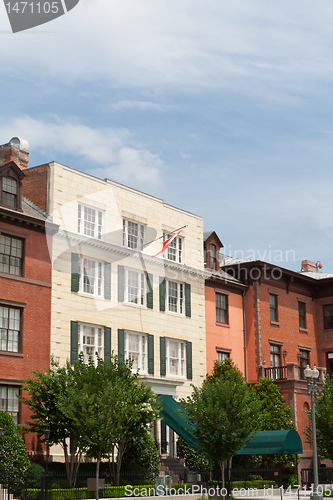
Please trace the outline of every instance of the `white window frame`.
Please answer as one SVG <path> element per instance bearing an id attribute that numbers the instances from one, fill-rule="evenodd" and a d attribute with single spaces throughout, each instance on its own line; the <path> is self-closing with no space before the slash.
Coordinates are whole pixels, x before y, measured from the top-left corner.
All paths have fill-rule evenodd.
<path id="1" fill-rule="evenodd" d="M 176 314 L 185 315 L 185 284 L 181 282 L 178 282 L 170 280 L 166 280 L 166 311 Z"/>
<path id="2" fill-rule="evenodd" d="M 0 304 L 1 313 L 0 318 L 0 351 L 5 352 L 12 352 L 16 353 L 20 352 L 21 323 L 21 309 L 12 307 L 2 304 Z"/>
<path id="3" fill-rule="evenodd" d="M 79 292 L 85 294 L 92 296 L 99 297 L 104 297 L 104 263 L 100 261 L 83 256 L 79 256 Z M 82 271 L 86 270 L 86 272 Z"/>
<path id="4" fill-rule="evenodd" d="M 104 231 L 104 215 L 103 211 L 97 209 L 80 203 L 78 205 L 78 233 L 86 236 L 95 238 L 102 239 Z M 90 217 L 93 220 L 89 220 Z"/>
<path id="5" fill-rule="evenodd" d="M 137 372 L 138 370 L 142 374 L 148 373 L 148 335 L 142 333 L 131 331 L 125 331 L 124 344 L 124 352 L 126 361 L 127 360 L 132 358 L 133 362 L 132 371 Z M 137 346 L 135 349 L 135 342 L 136 341 Z"/>
<path id="6" fill-rule="evenodd" d="M 84 323 L 78 323 L 78 352 L 83 354 L 85 363 L 89 363 L 90 354 L 97 364 L 97 360 L 96 351 L 98 354 L 98 356 L 104 360 L 104 328 L 103 326 Z"/>
<path id="7" fill-rule="evenodd" d="M 225 351 L 217 350 L 217 354 L 216 358 L 218 362 L 222 362 L 226 359 L 230 357 L 230 353 Z"/>
<path id="8" fill-rule="evenodd" d="M 168 260 L 182 264 L 184 261 L 184 238 L 180 236 L 177 236 L 170 244 L 167 249 L 163 254 L 164 258 Z M 163 232 L 163 241 L 165 241 L 169 238 L 173 236 L 173 234 L 170 234 L 166 232 Z"/>
<path id="9" fill-rule="evenodd" d="M 134 269 L 126 268 L 125 269 L 124 297 L 124 302 L 144 307 L 146 307 L 146 300 L 147 288 L 146 277 L 145 273 Z M 135 286 L 135 279 L 137 279 L 137 286 Z"/>
<path id="10" fill-rule="evenodd" d="M 166 374 L 173 377 L 186 378 L 186 342 L 181 340 L 173 339 L 166 339 Z"/>
<path id="11" fill-rule="evenodd" d="M 144 225 L 135 221 L 123 218 L 123 246 L 127 248 L 136 249 L 142 249 L 145 242 L 145 238 L 146 230 Z"/>
<path id="12" fill-rule="evenodd" d="M 19 424 L 19 400 L 17 396 L 19 395 L 19 387 L 3 385 L 0 385 L 0 411 L 4 411 L 8 413 L 13 419 L 14 423 Z"/>

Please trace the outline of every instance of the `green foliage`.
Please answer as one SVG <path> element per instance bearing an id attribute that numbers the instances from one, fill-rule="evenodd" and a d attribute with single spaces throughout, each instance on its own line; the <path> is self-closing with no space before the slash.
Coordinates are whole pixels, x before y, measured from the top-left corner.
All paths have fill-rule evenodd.
<path id="1" fill-rule="evenodd" d="M 28 488 L 39 488 L 41 484 L 41 477 L 45 470 L 44 469 L 40 464 L 35 463 L 31 463 L 31 467 L 30 467 L 27 485 Z"/>
<path id="2" fill-rule="evenodd" d="M 333 381 L 327 373 L 323 382 L 321 392 L 320 390 L 315 398 L 316 430 L 318 452 L 325 458 L 333 460 Z M 304 433 L 308 440 L 312 445 L 312 433 L 311 428 L 305 428 Z M 311 420 L 311 412 L 307 412 L 307 413 Z"/>
<path id="3" fill-rule="evenodd" d="M 290 405 L 286 405 L 284 399 L 276 382 L 270 378 L 261 378 L 254 388 L 261 402 L 262 408 L 262 430 L 286 430 L 291 429 L 296 430 Z M 263 455 L 263 464 L 273 467 L 278 464 L 282 464 L 286 469 L 291 469 L 297 464 L 297 459 L 295 455 Z"/>
<path id="4" fill-rule="evenodd" d="M 201 452 L 199 453 L 195 451 L 189 446 L 186 443 L 182 438 L 178 437 L 177 444 L 177 452 L 179 457 L 185 459 L 185 464 L 192 472 L 197 473 L 204 474 L 206 479 L 210 478 L 209 477 L 210 466 L 209 459 Z"/>
<path id="5" fill-rule="evenodd" d="M 192 395 L 182 402 L 196 425 L 195 433 L 200 447 L 204 454 L 214 462 L 219 464 L 222 471 L 222 464 L 232 458 L 238 450 L 242 449 L 246 443 L 252 437 L 251 433 L 259 431 L 261 425 L 260 410 L 260 403 L 253 389 L 246 384 L 238 375 L 233 376 L 234 371 L 229 371 L 224 379 L 224 374 L 214 377 L 209 382 L 205 381 L 200 388 L 193 387 Z"/>
<path id="6" fill-rule="evenodd" d="M 235 364 L 231 358 L 226 358 L 221 362 L 215 361 L 213 369 L 212 374 L 206 376 L 206 382 L 209 383 L 214 382 L 217 378 L 221 378 L 225 380 L 229 380 L 242 383 L 244 380 L 244 376 L 240 370 Z"/>
<path id="7" fill-rule="evenodd" d="M 153 482 L 159 473 L 160 459 L 156 444 L 148 429 L 143 436 L 136 436 L 129 442 L 123 457 L 123 462 L 139 465 L 143 471 L 145 480 Z"/>
<path id="8" fill-rule="evenodd" d="M 289 486 L 293 487 L 297 485 L 298 485 L 298 478 L 296 474 L 283 474 L 282 477 L 282 484 L 284 488 L 288 488 Z"/>
<path id="9" fill-rule="evenodd" d="M 27 455 L 26 448 L 17 426 L 13 421 L 12 417 L 6 412 L 0 411 L 0 426 L 3 430 L 2 441 L 0 444 L 0 471 L 3 472 L 18 481 L 22 480 L 26 475 L 30 468 L 30 462 Z"/>

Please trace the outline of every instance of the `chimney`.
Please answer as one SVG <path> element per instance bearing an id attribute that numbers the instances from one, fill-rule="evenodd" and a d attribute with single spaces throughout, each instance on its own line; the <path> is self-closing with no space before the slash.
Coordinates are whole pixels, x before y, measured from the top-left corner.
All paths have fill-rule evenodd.
<path id="1" fill-rule="evenodd" d="M 0 166 L 11 161 L 15 162 L 20 169 L 24 170 L 27 168 L 29 160 L 29 144 L 26 140 L 14 137 L 6 144 L 0 146 Z"/>
<path id="2" fill-rule="evenodd" d="M 301 271 L 306 272 L 318 272 L 318 268 L 316 263 L 313 262 L 308 260 L 303 260 L 302 263 Z"/>

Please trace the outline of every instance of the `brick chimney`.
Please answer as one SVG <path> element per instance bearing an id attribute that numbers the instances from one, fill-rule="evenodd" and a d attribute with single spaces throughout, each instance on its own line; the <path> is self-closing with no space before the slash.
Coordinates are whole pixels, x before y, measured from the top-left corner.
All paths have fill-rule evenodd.
<path id="1" fill-rule="evenodd" d="M 303 260 L 302 263 L 301 271 L 306 272 L 318 272 L 318 268 L 316 263 L 313 262 L 308 260 Z"/>
<path id="2" fill-rule="evenodd" d="M 6 144 L 0 146 L 0 166 L 11 161 L 15 162 L 20 169 L 23 170 L 27 169 L 28 164 L 29 160 L 29 144 L 26 140 L 14 137 Z"/>

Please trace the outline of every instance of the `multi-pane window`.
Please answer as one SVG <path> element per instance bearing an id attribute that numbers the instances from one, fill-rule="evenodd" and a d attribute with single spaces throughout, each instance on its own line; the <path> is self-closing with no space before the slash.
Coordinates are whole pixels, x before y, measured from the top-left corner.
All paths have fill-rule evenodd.
<path id="1" fill-rule="evenodd" d="M 216 246 L 214 244 L 210 244 L 210 268 L 214 270 L 216 270 Z"/>
<path id="2" fill-rule="evenodd" d="M 80 324 L 79 322 L 78 329 L 78 352 L 83 353 L 85 362 L 88 363 L 90 357 L 95 357 L 97 352 L 99 358 L 104 359 L 104 328 L 100 326 L 92 325 Z"/>
<path id="3" fill-rule="evenodd" d="M 332 329 L 333 327 L 333 304 L 329 304 L 331 305 L 325 305 L 323 306 L 324 318 L 324 329 Z"/>
<path id="4" fill-rule="evenodd" d="M 78 232 L 87 236 L 96 238 L 101 239 L 103 232 L 103 212 L 90 207 L 79 204 L 78 207 Z"/>
<path id="5" fill-rule="evenodd" d="M 145 235 L 145 226 L 141 224 L 125 219 L 123 219 L 123 245 L 128 248 L 135 249 L 141 249 L 144 243 Z"/>
<path id="6" fill-rule="evenodd" d="M 104 278 L 103 273 L 103 263 L 101 262 L 90 259 L 83 257 L 79 257 L 79 291 L 85 293 L 91 294 L 97 296 L 102 296 L 103 294 L 104 283 L 103 282 Z"/>
<path id="7" fill-rule="evenodd" d="M 23 245 L 22 240 L 9 236 L 2 234 L 0 236 L 0 272 L 8 273 L 13 275 L 20 276 L 22 272 Z"/>
<path id="8" fill-rule="evenodd" d="M 300 350 L 298 356 L 299 356 L 300 370 L 300 378 L 304 380 L 305 378 L 304 371 L 308 364 L 310 364 L 310 352 L 306 350 Z"/>
<path id="9" fill-rule="evenodd" d="M 133 332 L 125 332 L 124 346 L 125 348 L 125 359 L 129 359 L 133 361 L 132 367 L 133 371 L 139 371 L 143 373 L 147 373 L 148 357 L 148 339 L 147 335 Z"/>
<path id="10" fill-rule="evenodd" d="M 281 365 L 281 347 L 278 345 L 272 345 L 271 343 L 270 348 L 271 369 L 271 377 L 275 379 L 279 379 L 280 377 L 279 368 Z"/>
<path id="11" fill-rule="evenodd" d="M 278 320 L 278 299 L 277 295 L 273 294 L 271 294 L 269 295 L 270 305 L 270 320 L 273 321 L 277 322 Z"/>
<path id="12" fill-rule="evenodd" d="M 144 273 L 129 269 L 125 269 L 125 279 L 124 298 L 125 302 L 127 302 L 144 306 L 146 303 L 146 281 Z"/>
<path id="13" fill-rule="evenodd" d="M 172 240 L 167 249 L 163 254 L 166 259 L 179 263 L 183 263 L 183 238 L 179 236 L 178 236 Z M 163 233 L 163 241 L 167 240 L 173 236 L 173 234 Z"/>
<path id="14" fill-rule="evenodd" d="M 300 302 L 299 300 L 298 304 L 299 316 L 299 328 L 301 328 L 305 329 L 306 327 L 306 306 L 304 302 Z"/>
<path id="15" fill-rule="evenodd" d="M 10 414 L 15 424 L 19 424 L 19 404 L 18 395 L 19 391 L 18 388 L 11 387 L 7 386 L 0 386 L 0 411 L 4 411 Z"/>
<path id="16" fill-rule="evenodd" d="M 2 177 L 2 204 L 11 207 L 15 208 L 17 203 L 17 181 L 14 179 L 6 177 Z"/>
<path id="17" fill-rule="evenodd" d="M 228 296 L 224 294 L 218 293 L 215 294 L 216 304 L 216 322 L 227 324 L 228 324 Z"/>
<path id="18" fill-rule="evenodd" d="M 185 342 L 175 340 L 167 339 L 166 350 L 166 359 L 167 375 L 178 376 L 182 377 L 186 375 L 186 349 Z"/>
<path id="19" fill-rule="evenodd" d="M 0 305 L 0 351 L 19 352 L 19 345 L 20 323 L 20 310 L 18 309 Z"/>
<path id="20" fill-rule="evenodd" d="M 173 312 L 181 314 L 184 314 L 184 284 L 182 283 L 171 281 L 166 281 L 166 299 L 167 309 L 169 312 Z"/>
<path id="21" fill-rule="evenodd" d="M 217 361 L 220 362 L 224 361 L 225 359 L 230 357 L 229 353 L 221 351 L 217 351 Z"/>

